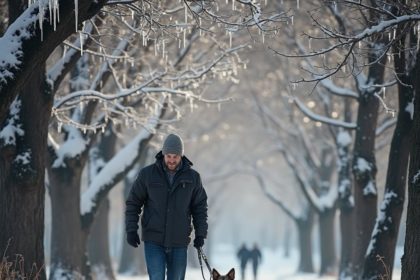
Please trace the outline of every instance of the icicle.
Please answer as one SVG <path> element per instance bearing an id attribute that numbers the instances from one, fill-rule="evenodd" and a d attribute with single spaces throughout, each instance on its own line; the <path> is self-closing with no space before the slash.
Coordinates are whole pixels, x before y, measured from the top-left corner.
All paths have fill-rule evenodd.
<path id="1" fill-rule="evenodd" d="M 62 129 L 62 124 L 63 126 L 62 122 L 58 122 L 58 126 L 57 129 L 58 133 L 61 133 Z"/>
<path id="2" fill-rule="evenodd" d="M 67 52 L 68 48 L 68 46 L 66 45 L 64 45 L 63 52 L 63 56 L 64 58 Z"/>
<path id="3" fill-rule="evenodd" d="M 229 45 L 231 49 L 232 47 L 232 32 L 229 31 Z"/>
<path id="4" fill-rule="evenodd" d="M 265 41 L 265 33 L 262 33 L 262 42 L 264 45 Z"/>
<path id="5" fill-rule="evenodd" d="M 234 12 L 236 8 L 235 5 L 236 1 L 234 0 L 232 0 L 232 9 Z"/>
<path id="6" fill-rule="evenodd" d="M 311 51 L 311 48 L 312 50 L 311 45 L 312 38 L 309 38 L 308 41 L 308 46 Z"/>
<path id="7" fill-rule="evenodd" d="M 52 7 L 53 9 L 52 1 L 50 0 L 48 0 L 48 5 L 49 13 L 49 17 L 51 20 L 53 15 L 52 14 Z"/>
<path id="8" fill-rule="evenodd" d="M 226 0 L 226 6 L 228 4 L 228 0 Z"/>
<path id="9" fill-rule="evenodd" d="M 104 124 L 101 128 L 101 132 L 104 133 L 105 132 L 105 128 Z"/>
<path id="10" fill-rule="evenodd" d="M 300 2 L 301 1 L 297 0 L 297 8 L 299 11 L 300 7 Z"/>
<path id="11" fill-rule="evenodd" d="M 79 32 L 80 40 L 80 48 L 81 56 L 83 56 L 83 36 L 82 32 Z"/>
<path id="12" fill-rule="evenodd" d="M 202 20 L 200 16 L 199 21 L 199 35 L 202 36 L 202 30 L 201 26 L 202 24 Z"/>
<path id="13" fill-rule="evenodd" d="M 162 43 L 162 56 L 165 57 L 165 40 L 163 40 Z"/>
<path id="14" fill-rule="evenodd" d="M 395 40 L 396 36 L 396 29 L 393 29 L 393 40 Z"/>
<path id="15" fill-rule="evenodd" d="M 186 28 L 184 28 L 183 33 L 183 46 L 185 49 L 186 45 Z"/>
<path id="16" fill-rule="evenodd" d="M 294 25 L 294 16 L 291 16 L 291 24 Z"/>
<path id="17" fill-rule="evenodd" d="M 77 33 L 78 27 L 78 0 L 74 0 L 75 8 L 75 29 Z"/>
<path id="18" fill-rule="evenodd" d="M 157 44 L 155 39 L 154 46 L 154 54 L 156 57 L 157 53 Z"/>
<path id="19" fill-rule="evenodd" d="M 38 15 L 39 25 L 41 33 L 41 41 L 43 41 L 43 28 L 44 14 L 44 10 L 43 1 L 38 1 L 39 12 Z"/>
<path id="20" fill-rule="evenodd" d="M 188 11 L 187 6 L 188 5 L 184 4 L 185 18 L 184 20 L 185 24 L 186 25 L 187 25 L 188 19 Z"/>

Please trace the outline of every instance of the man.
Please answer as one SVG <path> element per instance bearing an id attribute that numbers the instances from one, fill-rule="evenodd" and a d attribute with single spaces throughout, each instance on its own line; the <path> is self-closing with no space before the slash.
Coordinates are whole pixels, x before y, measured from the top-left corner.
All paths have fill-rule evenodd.
<path id="1" fill-rule="evenodd" d="M 237 253 L 237 256 L 240 262 L 241 276 L 241 280 L 244 280 L 245 278 L 245 272 L 247 263 L 250 257 L 250 252 L 246 246 L 244 242 Z"/>
<path id="2" fill-rule="evenodd" d="M 250 257 L 252 261 L 253 268 L 253 272 L 254 280 L 258 279 L 257 278 L 258 267 L 261 262 L 262 256 L 257 244 L 255 243 L 254 242 L 254 246 L 250 253 Z"/>
<path id="3" fill-rule="evenodd" d="M 190 235 L 192 230 L 191 221 L 194 227 L 195 232 L 194 247 L 201 248 L 207 235 L 208 224 L 207 219 L 207 195 L 202 185 L 199 173 L 191 168 L 192 162 L 184 156 L 184 147 L 182 139 L 178 135 L 169 134 L 165 140 L 162 149 L 156 156 L 156 162 L 141 169 L 133 185 L 126 202 L 126 224 L 127 242 L 136 248 L 141 242 L 137 233 L 139 216 L 141 212 L 142 238 L 144 245 L 146 264 L 150 280 L 165 280 L 165 270 L 168 280 L 184 280 L 187 261 L 187 247 L 190 242 Z"/>

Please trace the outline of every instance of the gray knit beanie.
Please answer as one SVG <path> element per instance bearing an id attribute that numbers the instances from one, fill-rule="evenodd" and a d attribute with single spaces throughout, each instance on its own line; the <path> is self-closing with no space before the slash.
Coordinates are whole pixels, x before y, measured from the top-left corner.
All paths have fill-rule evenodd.
<path id="1" fill-rule="evenodd" d="M 181 155 L 181 157 L 184 153 L 184 146 L 181 137 L 175 134 L 169 134 L 166 138 L 163 145 L 162 152 L 164 155 L 167 154 L 174 154 Z"/>

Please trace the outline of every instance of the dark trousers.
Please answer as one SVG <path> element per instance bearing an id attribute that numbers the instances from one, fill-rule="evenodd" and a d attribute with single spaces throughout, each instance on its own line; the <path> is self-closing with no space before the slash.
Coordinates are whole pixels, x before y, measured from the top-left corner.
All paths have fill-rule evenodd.
<path id="1" fill-rule="evenodd" d="M 167 280 L 184 280 L 185 276 L 187 261 L 187 247 L 172 247 L 168 248 L 149 242 L 145 242 L 144 245 L 146 264 L 149 277 L 150 280 L 165 280 L 165 271 L 167 275 Z"/>

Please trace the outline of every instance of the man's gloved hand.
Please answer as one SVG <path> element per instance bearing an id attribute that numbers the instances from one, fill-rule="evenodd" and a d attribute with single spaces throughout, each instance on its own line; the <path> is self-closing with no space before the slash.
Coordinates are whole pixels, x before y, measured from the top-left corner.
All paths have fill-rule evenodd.
<path id="1" fill-rule="evenodd" d="M 130 245 L 134 247 L 138 247 L 139 244 L 140 246 L 140 240 L 139 236 L 136 231 L 132 231 L 134 232 L 127 232 L 127 241 Z"/>
<path id="2" fill-rule="evenodd" d="M 204 243 L 204 238 L 200 236 L 196 236 L 194 240 L 194 247 L 198 249 L 202 247 L 203 247 Z"/>

